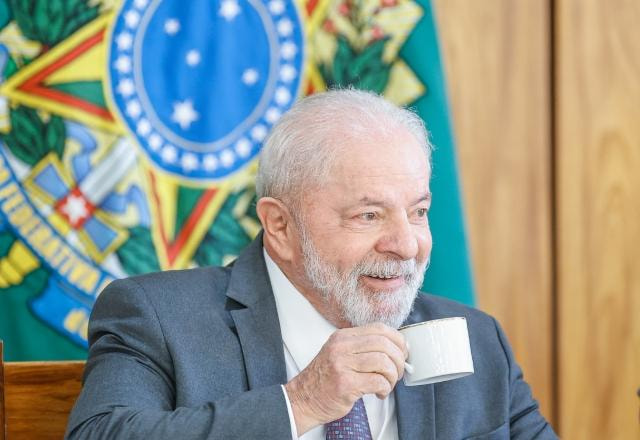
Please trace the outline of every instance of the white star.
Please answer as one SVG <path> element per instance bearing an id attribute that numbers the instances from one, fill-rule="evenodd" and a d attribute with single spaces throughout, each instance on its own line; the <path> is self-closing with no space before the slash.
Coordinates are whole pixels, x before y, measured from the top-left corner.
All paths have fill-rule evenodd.
<path id="1" fill-rule="evenodd" d="M 295 68 L 291 65 L 285 64 L 280 69 L 280 79 L 284 81 L 285 82 L 289 82 L 293 80 L 297 76 L 297 72 Z"/>
<path id="2" fill-rule="evenodd" d="M 280 118 L 281 114 L 280 110 L 274 107 L 270 107 L 267 111 L 265 115 L 266 120 L 270 123 L 273 124 Z"/>
<path id="3" fill-rule="evenodd" d="M 175 35 L 180 29 L 180 23 L 177 19 L 173 18 L 172 18 L 165 20 L 164 27 L 164 31 L 169 35 Z"/>
<path id="4" fill-rule="evenodd" d="M 220 157 L 221 162 L 224 167 L 228 168 L 233 164 L 235 160 L 235 156 L 232 151 L 227 149 L 223 151 Z"/>
<path id="5" fill-rule="evenodd" d="M 135 7 L 136 7 L 139 9 L 143 9 L 147 6 L 148 2 L 148 0 L 135 0 L 134 3 Z"/>
<path id="6" fill-rule="evenodd" d="M 214 155 L 210 154 L 204 157 L 203 161 L 203 165 L 206 171 L 211 171 L 215 170 L 218 166 L 218 161 L 217 159 Z"/>
<path id="7" fill-rule="evenodd" d="M 261 142 L 266 136 L 268 131 L 264 125 L 257 125 L 251 129 L 251 137 L 258 142 Z"/>
<path id="8" fill-rule="evenodd" d="M 297 52 L 297 48 L 296 44 L 290 41 L 284 42 L 281 48 L 281 55 L 283 58 L 288 60 L 293 58 L 296 54 Z"/>
<path id="9" fill-rule="evenodd" d="M 285 37 L 290 35 L 292 33 L 293 29 L 293 23 L 288 18 L 284 18 L 277 22 L 277 30 L 280 35 Z"/>
<path id="10" fill-rule="evenodd" d="M 290 101 L 291 97 L 290 93 L 287 88 L 282 87 L 280 87 L 276 89 L 275 98 L 276 103 L 280 105 L 284 105 L 288 103 Z"/>
<path id="11" fill-rule="evenodd" d="M 126 107 L 126 111 L 127 115 L 135 119 L 136 118 L 141 114 L 142 109 L 139 101 L 137 100 L 132 100 L 127 103 Z"/>
<path id="12" fill-rule="evenodd" d="M 155 151 L 159 150 L 162 145 L 162 137 L 156 133 L 154 133 L 149 136 L 149 145 L 153 151 Z"/>
<path id="13" fill-rule="evenodd" d="M 191 153 L 186 153 L 182 156 L 181 161 L 181 165 L 183 169 L 187 172 L 194 170 L 198 168 L 198 160 L 197 156 Z"/>
<path id="14" fill-rule="evenodd" d="M 171 120 L 179 124 L 182 130 L 187 130 L 193 122 L 199 119 L 199 113 L 194 109 L 192 100 L 188 99 L 182 102 L 173 102 L 173 113 L 171 117 Z"/>
<path id="15" fill-rule="evenodd" d="M 139 13 L 133 10 L 129 10 L 124 16 L 126 26 L 130 28 L 136 28 L 140 20 L 140 16 Z"/>
<path id="16" fill-rule="evenodd" d="M 122 51 L 127 50 L 131 48 L 133 42 L 133 38 L 130 32 L 121 32 L 116 38 L 116 43 L 118 47 L 118 49 Z"/>
<path id="17" fill-rule="evenodd" d="M 201 56 L 199 51 L 198 51 L 194 49 L 188 51 L 186 57 L 186 62 L 189 66 L 193 67 L 199 64 L 201 60 Z"/>
<path id="18" fill-rule="evenodd" d="M 146 118 L 142 118 L 137 124 L 136 129 L 136 131 L 140 136 L 145 137 L 151 132 L 151 128 L 152 128 L 150 123 Z"/>
<path id="19" fill-rule="evenodd" d="M 223 17 L 228 22 L 232 21 L 237 15 L 241 13 L 241 10 L 236 0 L 223 0 L 220 7 L 219 11 L 219 15 Z"/>
<path id="20" fill-rule="evenodd" d="M 166 163 L 174 163 L 177 157 L 177 153 L 176 148 L 170 145 L 166 145 L 162 150 L 161 155 L 161 159 Z"/>
<path id="21" fill-rule="evenodd" d="M 132 67 L 131 58 L 125 55 L 121 55 L 116 59 L 115 64 L 115 68 L 121 73 L 128 73 L 130 72 Z"/>
<path id="22" fill-rule="evenodd" d="M 273 0 L 269 2 L 268 7 L 271 13 L 277 15 L 278 15 L 283 13 L 285 9 L 285 5 L 283 1 L 281 0 Z"/>
<path id="23" fill-rule="evenodd" d="M 66 202 L 61 209 L 66 215 L 69 219 L 70 223 L 75 224 L 80 220 L 87 217 L 89 213 L 87 205 L 85 200 L 83 197 L 72 194 L 66 199 Z"/>
<path id="24" fill-rule="evenodd" d="M 257 70 L 252 68 L 249 68 L 244 71 L 242 75 L 242 82 L 247 85 L 252 85 L 256 83 L 258 81 L 259 75 Z"/>
<path id="25" fill-rule="evenodd" d="M 246 157 L 250 154 L 251 150 L 251 142 L 245 138 L 241 138 L 235 145 L 235 149 L 237 153 L 240 157 Z"/>
<path id="26" fill-rule="evenodd" d="M 135 87 L 134 82 L 130 79 L 123 79 L 118 82 L 117 88 L 117 92 L 126 98 L 130 96 L 134 93 L 135 89 Z"/>

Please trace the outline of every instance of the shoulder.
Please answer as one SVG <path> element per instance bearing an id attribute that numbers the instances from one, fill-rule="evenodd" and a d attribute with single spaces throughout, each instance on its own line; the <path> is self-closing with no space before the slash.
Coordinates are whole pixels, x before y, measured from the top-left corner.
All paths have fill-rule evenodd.
<path id="1" fill-rule="evenodd" d="M 503 344 L 501 331 L 497 322 L 492 316 L 480 310 L 446 298 L 430 294 L 422 293 L 417 296 L 411 318 L 415 322 L 453 317 L 462 317 L 466 318 L 471 341 L 479 346 L 492 346 L 502 352 Z"/>
<path id="2" fill-rule="evenodd" d="M 134 285 L 146 290 L 152 289 L 158 292 L 164 292 L 174 288 L 182 289 L 187 288 L 191 289 L 198 288 L 225 287 L 229 279 L 231 267 L 207 267 L 179 270 L 173 270 L 157 272 L 134 276 L 114 281 L 112 284 L 125 284 Z"/>
<path id="3" fill-rule="evenodd" d="M 461 316 L 485 324 L 495 327 L 494 318 L 482 311 L 470 306 L 440 296 L 424 293 L 420 293 L 416 299 L 413 312 L 415 318 L 423 317 L 427 319 L 438 319 L 456 316 Z"/>
<path id="4" fill-rule="evenodd" d="M 113 306 L 117 304 L 143 303 L 151 305 L 155 308 L 162 308 L 166 307 L 177 308 L 188 306 L 200 306 L 214 302 L 223 302 L 231 271 L 230 267 L 206 267 L 192 269 L 168 271 L 152 273 L 115 280 L 108 285 L 100 295 L 94 308 Z"/>
<path id="5" fill-rule="evenodd" d="M 98 298 L 93 308 L 89 325 L 90 343 L 105 333 L 118 334 L 120 339 L 126 340 L 131 347 L 140 343 L 149 344 L 149 341 L 155 341 L 156 347 L 164 347 L 164 340 L 189 335 L 191 340 L 198 340 L 197 336 L 205 326 L 225 332 L 231 324 L 228 299 L 226 295 L 231 269 L 226 267 L 208 267 L 193 269 L 153 273 L 116 280 L 107 286 Z"/>

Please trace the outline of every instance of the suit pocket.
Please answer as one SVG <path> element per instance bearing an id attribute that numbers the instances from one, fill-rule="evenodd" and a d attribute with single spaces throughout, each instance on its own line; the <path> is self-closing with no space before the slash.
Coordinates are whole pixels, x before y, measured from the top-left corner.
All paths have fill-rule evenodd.
<path id="1" fill-rule="evenodd" d="M 507 422 L 502 425 L 496 429 L 488 433 L 467 437 L 463 440 L 501 440 L 510 438 L 509 423 Z"/>

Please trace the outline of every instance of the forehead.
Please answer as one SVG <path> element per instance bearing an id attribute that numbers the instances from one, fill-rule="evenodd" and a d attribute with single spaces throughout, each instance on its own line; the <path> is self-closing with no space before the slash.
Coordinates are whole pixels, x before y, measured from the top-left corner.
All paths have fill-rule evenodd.
<path id="1" fill-rule="evenodd" d="M 355 139 L 346 138 L 337 146 L 332 168 L 329 174 L 330 180 L 351 179 L 362 176 L 425 175 L 429 175 L 430 171 L 426 153 L 423 146 L 419 143 L 411 133 L 404 129 L 400 129 L 387 133 L 373 133 L 369 136 Z"/>
<path id="2" fill-rule="evenodd" d="M 330 192 L 329 196 L 336 201 L 348 202 L 361 199 L 384 199 L 404 203 L 405 199 L 413 199 L 421 196 L 428 191 L 430 171 L 426 153 L 422 145 L 407 130 L 401 130 L 385 135 L 372 135 L 365 139 L 344 139 L 342 144 L 338 146 L 328 178 L 324 186 L 324 191 Z M 315 194 L 314 198 L 322 196 Z"/>

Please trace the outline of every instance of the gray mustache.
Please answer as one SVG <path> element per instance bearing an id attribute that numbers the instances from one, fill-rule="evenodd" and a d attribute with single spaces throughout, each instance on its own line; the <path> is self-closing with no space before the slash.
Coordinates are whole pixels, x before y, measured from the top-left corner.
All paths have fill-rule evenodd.
<path id="1" fill-rule="evenodd" d="M 396 260 L 374 261 L 367 261 L 361 262 L 355 267 L 353 272 L 359 276 L 388 277 L 401 277 L 410 278 L 416 275 L 419 270 L 419 266 L 413 258 L 412 260 L 400 261 Z"/>

